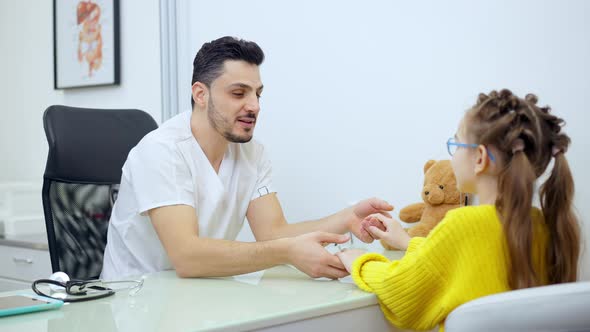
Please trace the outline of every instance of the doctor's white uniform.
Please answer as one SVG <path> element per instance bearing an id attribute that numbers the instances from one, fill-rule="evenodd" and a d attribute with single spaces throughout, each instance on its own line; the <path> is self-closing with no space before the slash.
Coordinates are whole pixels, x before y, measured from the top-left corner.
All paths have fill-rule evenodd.
<path id="1" fill-rule="evenodd" d="M 253 140 L 247 143 L 230 143 L 217 174 L 190 130 L 191 111 L 186 111 L 165 122 L 161 127 L 148 134 L 131 150 L 123 167 L 120 187 L 110 220 L 101 278 L 109 280 L 158 271 L 174 269 L 147 214 L 150 209 L 173 205 L 188 205 L 194 207 L 198 218 L 199 236 L 218 239 L 235 240 L 243 224 L 250 201 L 273 191 L 271 180 L 271 164 L 261 144 Z"/>

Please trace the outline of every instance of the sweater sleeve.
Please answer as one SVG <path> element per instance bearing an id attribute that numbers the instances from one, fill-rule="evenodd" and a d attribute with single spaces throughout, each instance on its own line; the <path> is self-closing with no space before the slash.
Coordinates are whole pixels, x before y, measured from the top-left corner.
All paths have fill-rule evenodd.
<path id="1" fill-rule="evenodd" d="M 453 262 L 463 242 L 454 233 L 452 220 L 444 220 L 425 238 L 413 238 L 404 257 L 396 261 L 390 261 L 381 255 L 371 253 L 361 256 L 354 261 L 352 268 L 352 277 L 356 284 L 362 289 L 376 294 L 386 318 L 395 325 L 402 328 L 417 329 L 431 329 L 443 320 L 450 311 L 445 310 L 447 291 L 449 287 L 449 280 L 453 272 Z M 448 214 L 446 219 L 453 219 Z"/>
<path id="2" fill-rule="evenodd" d="M 427 239 L 424 237 L 412 237 L 410 241 L 408 247 L 406 251 L 406 254 L 415 252 L 417 250 L 416 249 L 420 248 L 425 241 Z"/>
<path id="3" fill-rule="evenodd" d="M 360 257 L 354 262 L 352 275 L 353 279 L 361 289 L 377 294 L 381 308 L 388 320 L 398 327 L 406 329 L 431 329 L 444 319 L 445 315 L 438 310 L 438 303 L 444 298 L 445 280 L 443 276 L 431 270 L 425 265 L 419 263 L 416 256 L 411 255 L 397 261 L 388 261 L 385 257 L 375 254 L 367 254 Z"/>

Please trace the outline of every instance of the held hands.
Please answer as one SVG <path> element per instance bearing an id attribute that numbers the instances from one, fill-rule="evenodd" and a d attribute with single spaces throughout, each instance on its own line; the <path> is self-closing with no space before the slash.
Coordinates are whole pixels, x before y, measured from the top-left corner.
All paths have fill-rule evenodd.
<path id="1" fill-rule="evenodd" d="M 373 214 L 383 214 L 384 216 L 391 217 L 388 211 L 393 211 L 393 206 L 383 200 L 376 198 L 372 198 L 361 201 L 352 207 L 352 216 L 348 224 L 351 232 L 362 241 L 366 243 L 371 243 L 376 238 L 363 227 L 362 227 L 361 223 L 364 219 Z M 374 222 L 374 227 L 375 227 L 384 231 L 386 227 L 380 222 Z"/>
<path id="2" fill-rule="evenodd" d="M 382 214 L 376 213 L 368 216 L 361 222 L 361 226 L 375 239 L 379 239 L 387 243 L 389 246 L 403 250 L 407 249 L 409 242 L 411 238 L 398 221 L 394 220 L 390 216 L 386 216 Z M 384 226 L 385 230 L 375 225 L 380 224 Z"/>
<path id="3" fill-rule="evenodd" d="M 324 232 L 312 232 L 288 239 L 291 241 L 288 252 L 289 262 L 301 271 L 313 278 L 324 277 L 335 279 L 344 277 L 349 274 L 339 258 L 329 252 L 324 248 L 324 244 L 329 243 L 346 243 L 349 239 L 349 235 L 336 234 Z"/>

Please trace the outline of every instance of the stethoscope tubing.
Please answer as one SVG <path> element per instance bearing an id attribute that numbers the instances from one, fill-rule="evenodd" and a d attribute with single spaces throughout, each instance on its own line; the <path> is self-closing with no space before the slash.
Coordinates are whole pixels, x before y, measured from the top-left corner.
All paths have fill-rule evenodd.
<path id="1" fill-rule="evenodd" d="M 70 290 L 71 287 L 75 285 L 79 285 L 85 281 L 69 281 L 65 283 L 58 281 L 50 279 L 37 279 L 32 284 L 32 290 L 38 295 L 65 302 L 80 302 L 103 298 L 114 295 L 115 291 L 109 288 L 94 286 L 91 288 L 101 291 L 105 291 L 100 293 L 89 295 L 85 292 L 73 293 Z M 48 284 L 53 285 L 64 288 L 68 295 L 81 296 L 74 298 L 60 298 L 56 297 L 46 294 L 39 290 L 37 286 L 40 284 Z"/>

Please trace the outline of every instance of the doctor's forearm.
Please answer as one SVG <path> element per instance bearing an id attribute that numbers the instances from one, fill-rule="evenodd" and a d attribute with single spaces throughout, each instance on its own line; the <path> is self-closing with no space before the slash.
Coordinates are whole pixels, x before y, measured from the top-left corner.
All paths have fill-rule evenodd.
<path id="1" fill-rule="evenodd" d="M 274 231 L 273 238 L 291 237 L 315 231 L 321 231 L 342 234 L 349 231 L 349 222 L 351 219 L 353 209 L 347 208 L 329 216 L 316 220 L 306 221 L 289 224 L 285 224 L 276 228 Z"/>
<path id="2" fill-rule="evenodd" d="M 289 263 L 288 251 L 289 247 L 289 239 L 281 239 L 254 243 L 212 239 L 206 238 L 199 238 L 187 245 L 182 249 L 177 249 L 175 254 L 168 253 L 179 277 L 218 277 L 236 275 L 258 271 L 278 265 Z"/>

